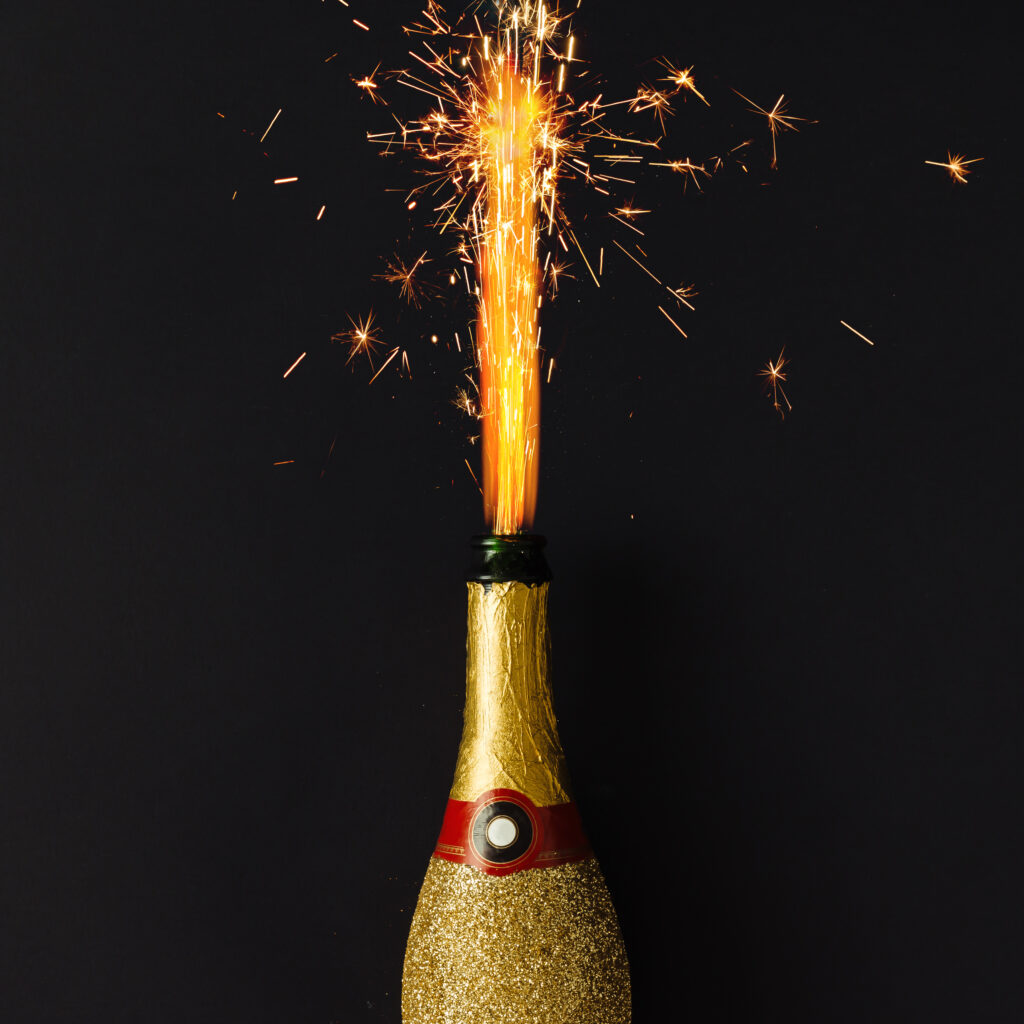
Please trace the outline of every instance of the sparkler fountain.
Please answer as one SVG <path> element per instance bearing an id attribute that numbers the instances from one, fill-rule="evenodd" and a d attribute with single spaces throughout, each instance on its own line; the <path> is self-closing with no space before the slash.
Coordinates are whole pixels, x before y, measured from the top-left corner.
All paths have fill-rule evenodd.
<path id="1" fill-rule="evenodd" d="M 629 969 L 619 927 L 602 873 L 586 839 L 571 793 L 550 692 L 547 604 L 550 574 L 542 552 L 544 539 L 522 532 L 531 526 L 536 502 L 539 422 L 539 231 L 554 226 L 555 188 L 561 143 L 554 85 L 540 75 L 540 52 L 552 27 L 543 3 L 508 10 L 494 51 L 486 35 L 483 44 L 483 74 L 460 104 L 458 119 L 442 124 L 457 140 L 446 156 L 463 164 L 477 190 L 470 223 L 480 285 L 477 339 L 485 512 L 494 533 L 474 539 L 468 586 L 467 689 L 464 730 L 446 813 L 412 921 L 403 974 L 402 1011 L 404 1024 L 526 1024 L 626 1024 L 631 1018 Z"/>

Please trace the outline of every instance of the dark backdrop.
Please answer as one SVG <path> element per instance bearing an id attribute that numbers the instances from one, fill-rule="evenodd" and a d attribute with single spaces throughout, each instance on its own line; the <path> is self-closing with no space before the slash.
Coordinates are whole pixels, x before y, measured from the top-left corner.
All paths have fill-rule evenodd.
<path id="1" fill-rule="evenodd" d="M 482 527 L 465 422 L 449 403 L 464 364 L 444 343 L 461 323 L 444 305 L 415 316 L 371 278 L 391 250 L 417 244 L 398 192 L 412 172 L 377 157 L 362 136 L 390 115 L 360 98 L 347 76 L 401 62 L 412 3 L 228 3 L 209 5 L 22 5 L 3 14 L 3 531 L 3 679 L 0 685 L 0 1017 L 9 1022 L 397 1022 L 404 937 L 445 801 L 461 725 L 466 539 Z M 586 0 L 577 19 L 581 54 L 607 71 L 609 96 L 633 88 L 660 54 L 694 70 L 713 106 L 681 105 L 666 153 L 699 159 L 750 136 L 747 176 L 734 165 L 699 192 L 664 172 L 637 189 L 652 266 L 700 289 L 684 341 L 658 313 L 656 289 L 627 261 L 609 258 L 602 290 L 570 281 L 543 324 L 558 366 L 545 392 L 539 530 L 550 538 L 557 705 L 583 815 L 612 887 L 633 963 L 636 1020 L 843 1022 L 1013 1022 L 1022 1019 L 1020 564 L 1020 339 L 1017 279 L 1018 124 L 1009 35 L 995 4 L 671 5 Z M 331 336 L 373 303 L 387 341 L 409 350 L 414 379 L 347 371 Z M 728 88 L 769 106 L 782 91 L 809 124 L 780 138 L 779 170 L 769 171 L 766 126 Z M 756 375 L 785 346 L 793 411 L 780 421 Z M 948 150 L 983 157 L 965 187 L 925 164 Z M 577 196 L 576 215 L 589 245 L 609 245 L 613 225 Z M 263 146 L 257 140 L 278 107 L 286 110 Z M 842 318 L 875 340 L 871 348 L 838 324 Z"/>

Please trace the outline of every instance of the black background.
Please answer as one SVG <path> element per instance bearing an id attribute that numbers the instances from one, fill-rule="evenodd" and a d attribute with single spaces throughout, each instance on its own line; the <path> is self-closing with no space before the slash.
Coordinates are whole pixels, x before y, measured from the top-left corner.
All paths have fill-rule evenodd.
<path id="1" fill-rule="evenodd" d="M 466 541 L 482 526 L 465 423 L 449 403 L 464 363 L 443 345 L 461 321 L 442 305 L 417 317 L 372 278 L 391 249 L 416 247 L 400 192 L 412 169 L 378 158 L 362 137 L 390 116 L 362 99 L 347 76 L 409 61 L 399 26 L 416 4 L 229 3 L 20 7 L 3 15 L 3 442 L 3 680 L 0 686 L 0 1016 L 8 1022 L 398 1022 L 404 936 L 446 797 L 461 724 Z M 1021 345 L 1017 296 L 1018 126 L 1009 31 L 994 5 L 672 5 L 586 0 L 578 16 L 579 54 L 606 72 L 608 94 L 627 95 L 661 54 L 694 71 L 712 106 L 680 105 L 665 152 L 698 160 L 749 137 L 748 176 L 733 165 L 699 193 L 664 171 L 622 198 L 657 211 L 643 222 L 651 266 L 700 290 L 684 341 L 657 312 L 657 290 L 628 262 L 608 256 L 602 290 L 570 281 L 544 319 L 544 340 L 559 364 L 546 390 L 538 531 L 549 536 L 557 701 L 580 806 L 615 897 L 632 959 L 636 1021 L 1020 1021 L 1023 993 L 1019 522 Z M 374 304 L 386 342 L 408 349 L 414 378 L 347 371 L 329 336 Z M 778 171 L 768 170 L 767 128 L 729 88 L 768 106 L 784 91 L 795 114 L 819 121 L 780 138 Z M 793 411 L 782 422 L 763 394 L 757 371 L 785 346 Z M 574 214 L 592 247 L 626 235 L 579 193 Z M 933 166 L 948 150 L 985 157 L 963 187 Z M 262 147 L 256 141 L 278 107 L 285 111 Z M 871 348 L 838 324 L 842 318 L 875 340 Z"/>

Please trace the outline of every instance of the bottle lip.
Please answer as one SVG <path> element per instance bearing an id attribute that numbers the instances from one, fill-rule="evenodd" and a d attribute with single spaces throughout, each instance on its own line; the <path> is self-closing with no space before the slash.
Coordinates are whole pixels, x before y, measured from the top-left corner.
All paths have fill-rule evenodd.
<path id="1" fill-rule="evenodd" d="M 547 538 L 540 535 L 524 534 L 511 535 L 478 535 L 471 538 L 471 565 L 467 575 L 467 581 L 480 583 L 513 582 L 536 584 L 550 581 L 552 575 L 543 553 Z"/>

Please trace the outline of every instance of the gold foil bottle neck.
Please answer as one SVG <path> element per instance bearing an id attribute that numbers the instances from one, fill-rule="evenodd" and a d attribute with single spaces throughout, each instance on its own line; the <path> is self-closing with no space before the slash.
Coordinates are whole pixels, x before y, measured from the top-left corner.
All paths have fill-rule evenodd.
<path id="1" fill-rule="evenodd" d="M 450 798 L 470 802 L 491 789 L 511 789 L 522 793 L 540 807 L 572 801 L 564 753 L 558 735 L 549 682 L 550 639 L 547 614 L 548 584 L 509 582 L 486 584 L 468 583 L 467 688 L 463 734 Z"/>

